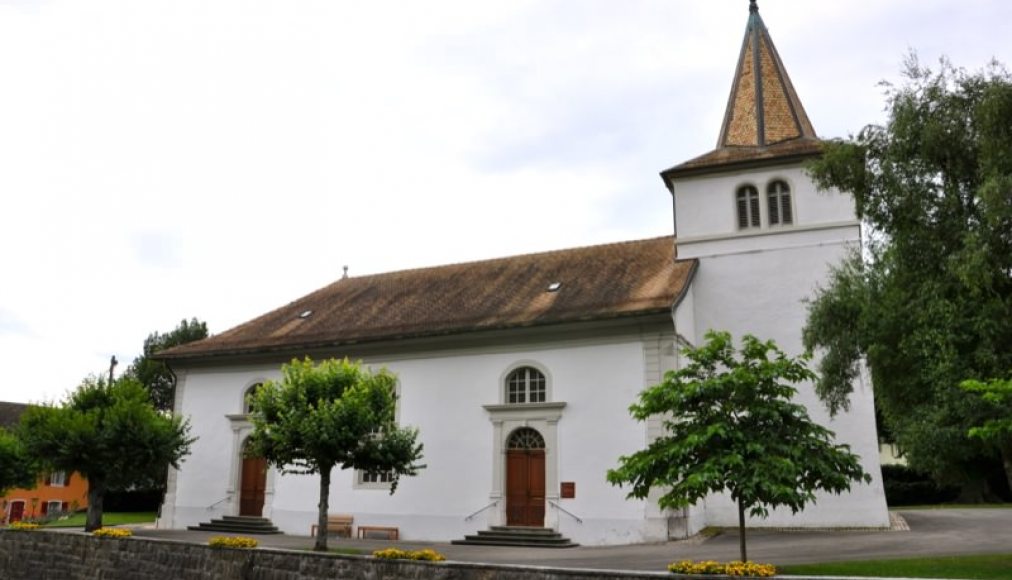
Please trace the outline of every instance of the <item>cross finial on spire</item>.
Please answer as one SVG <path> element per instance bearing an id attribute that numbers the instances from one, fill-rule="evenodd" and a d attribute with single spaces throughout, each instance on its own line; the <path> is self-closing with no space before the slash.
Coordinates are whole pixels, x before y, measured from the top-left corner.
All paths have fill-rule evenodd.
<path id="1" fill-rule="evenodd" d="M 758 12 L 757 0 L 750 0 L 750 8 L 749 6 L 750 13 L 754 13 Z"/>

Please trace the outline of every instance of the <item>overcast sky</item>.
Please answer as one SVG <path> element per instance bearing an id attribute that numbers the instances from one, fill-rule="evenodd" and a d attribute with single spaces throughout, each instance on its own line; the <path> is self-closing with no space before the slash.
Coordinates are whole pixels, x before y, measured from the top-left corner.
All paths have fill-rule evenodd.
<path id="1" fill-rule="evenodd" d="M 104 372 L 113 353 L 125 368 L 150 332 L 171 330 L 181 319 L 197 316 L 218 333 L 340 278 L 343 264 L 355 275 L 670 234 L 670 198 L 657 172 L 714 148 L 748 14 L 747 0 L 389 1 L 115 1 L 0 0 L 0 400 L 27 402 L 58 399 L 88 374 Z M 926 64 L 946 54 L 959 66 L 977 70 L 993 57 L 1012 64 L 1012 4 L 1006 0 L 762 0 L 760 10 L 817 132 L 824 137 L 844 136 L 882 118 L 882 80 L 897 81 L 905 53 L 915 49 Z"/>

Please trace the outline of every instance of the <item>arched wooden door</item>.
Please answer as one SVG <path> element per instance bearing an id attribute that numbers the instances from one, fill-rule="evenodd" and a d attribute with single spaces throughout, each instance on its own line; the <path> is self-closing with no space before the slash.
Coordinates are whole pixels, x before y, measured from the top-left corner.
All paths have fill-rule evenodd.
<path id="1" fill-rule="evenodd" d="M 239 515 L 246 516 L 262 516 L 265 495 L 267 463 L 264 457 L 247 457 L 243 456 L 240 486 L 240 510 Z"/>
<path id="2" fill-rule="evenodd" d="M 545 446 L 543 437 L 534 429 L 522 428 L 512 432 L 507 444 L 506 471 L 506 497 L 507 526 L 522 526 L 543 527 L 545 515 Z"/>

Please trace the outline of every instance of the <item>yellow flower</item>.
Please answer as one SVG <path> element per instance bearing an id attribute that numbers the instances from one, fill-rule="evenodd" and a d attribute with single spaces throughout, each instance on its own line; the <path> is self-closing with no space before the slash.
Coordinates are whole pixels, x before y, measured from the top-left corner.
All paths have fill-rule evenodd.
<path id="1" fill-rule="evenodd" d="M 243 536 L 212 536 L 208 542 L 209 546 L 217 548 L 226 548 L 247 549 L 256 548 L 259 542 L 254 538 Z"/>
<path id="2" fill-rule="evenodd" d="M 91 535 L 99 537 L 120 538 L 124 538 L 132 536 L 133 534 L 131 530 L 122 528 L 115 528 L 103 527 L 93 531 Z"/>

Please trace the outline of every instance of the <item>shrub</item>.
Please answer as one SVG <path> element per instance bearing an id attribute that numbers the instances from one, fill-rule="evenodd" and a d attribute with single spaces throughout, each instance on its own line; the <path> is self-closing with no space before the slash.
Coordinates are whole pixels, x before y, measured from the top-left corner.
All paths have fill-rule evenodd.
<path id="1" fill-rule="evenodd" d="M 15 530 L 29 531 L 38 529 L 40 526 L 36 523 L 24 521 L 17 521 L 8 525 L 8 529 Z"/>
<path id="2" fill-rule="evenodd" d="M 959 489 L 955 487 L 949 487 L 939 486 L 928 476 L 913 470 L 906 465 L 882 465 L 883 483 L 888 506 L 896 506 L 934 504 L 952 501 L 957 498 Z"/>
<path id="3" fill-rule="evenodd" d="M 775 575 L 776 571 L 774 565 L 748 561 L 749 562 L 734 561 L 723 564 L 712 560 L 695 562 L 690 560 L 683 560 L 669 565 L 668 570 L 673 573 L 688 574 L 721 575 L 744 577 L 769 577 Z"/>
<path id="4" fill-rule="evenodd" d="M 254 538 L 243 536 L 212 536 L 208 542 L 209 546 L 217 548 L 226 548 L 247 549 L 256 548 L 259 542 Z"/>
<path id="5" fill-rule="evenodd" d="M 372 555 L 377 558 L 384 559 L 400 559 L 420 561 L 428 561 L 437 562 L 445 560 L 445 556 L 431 549 L 413 550 L 404 550 L 396 548 L 385 549 L 374 551 Z"/>
<path id="6" fill-rule="evenodd" d="M 132 536 L 133 534 L 131 530 L 123 528 L 118 528 L 102 527 L 92 532 L 92 535 L 97 537 L 118 538 L 124 538 Z"/>

